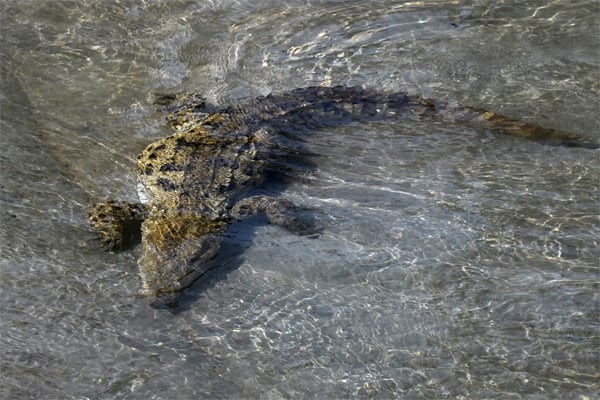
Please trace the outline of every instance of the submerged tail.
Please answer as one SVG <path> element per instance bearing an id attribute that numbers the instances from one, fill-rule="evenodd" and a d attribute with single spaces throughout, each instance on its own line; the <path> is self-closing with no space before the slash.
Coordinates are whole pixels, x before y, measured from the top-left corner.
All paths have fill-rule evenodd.
<path id="1" fill-rule="evenodd" d="M 445 103 L 401 92 L 392 93 L 380 92 L 360 87 L 347 87 L 343 86 L 327 87 L 317 86 L 297 89 L 281 94 L 273 94 L 250 101 L 248 115 L 261 121 L 275 122 L 280 125 L 286 124 L 323 125 L 336 124 L 341 119 L 358 119 L 374 117 L 390 118 L 408 114 L 467 126 L 480 129 L 487 129 L 493 132 L 520 137 L 546 144 L 593 149 L 600 149 L 600 143 L 576 134 L 562 132 L 535 124 L 514 119 L 475 107 L 450 106 Z"/>
<path id="2" fill-rule="evenodd" d="M 550 145 L 596 149 L 600 148 L 600 143 L 594 141 L 590 138 L 571 133 L 562 132 L 551 128 L 546 128 L 536 124 L 514 119 L 485 110 L 477 108 L 467 107 L 462 107 L 455 110 L 454 120 L 470 126 L 488 129 L 493 132 L 520 137 Z"/>

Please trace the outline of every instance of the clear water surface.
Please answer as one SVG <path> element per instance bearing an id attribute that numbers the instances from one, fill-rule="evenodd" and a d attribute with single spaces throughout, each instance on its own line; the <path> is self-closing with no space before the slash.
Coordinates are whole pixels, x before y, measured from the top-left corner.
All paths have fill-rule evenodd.
<path id="1" fill-rule="evenodd" d="M 152 309 L 138 295 L 137 250 L 118 253 L 103 252 L 86 225 L 85 207 L 106 197 L 135 199 L 135 156 L 148 144 L 169 132 L 152 103 L 152 93 L 199 91 L 216 104 L 316 84 L 360 85 L 454 100 L 578 134 L 596 137 L 599 133 L 600 85 L 599 3 L 591 0 L 273 1 L 228 0 L 202 1 L 121 0 L 5 1 L 0 6 L 1 127 L 0 397 L 8 399 L 280 399 L 292 398 L 459 399 L 598 399 L 600 369 L 599 251 L 599 151 L 553 147 L 428 121 L 380 121 L 320 130 L 306 137 L 316 167 L 286 187 L 281 195 L 313 209 L 326 228 L 319 239 L 299 237 L 255 220 L 232 226 L 212 279 L 188 290 L 189 301 L 176 313 Z"/>

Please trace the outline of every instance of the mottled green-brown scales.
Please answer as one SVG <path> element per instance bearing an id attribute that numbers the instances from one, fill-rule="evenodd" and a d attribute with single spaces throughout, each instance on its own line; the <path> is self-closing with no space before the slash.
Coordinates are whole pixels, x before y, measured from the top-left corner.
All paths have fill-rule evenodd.
<path id="1" fill-rule="evenodd" d="M 139 263 L 144 294 L 160 303 L 170 304 L 178 294 L 210 269 L 229 221 L 264 212 L 270 222 L 298 233 L 311 232 L 314 228 L 299 216 L 294 205 L 287 200 L 260 195 L 250 196 L 249 190 L 265 182 L 265 172 L 286 156 L 286 146 L 279 144 L 280 132 L 297 125 L 314 128 L 341 123 L 355 119 L 392 118 L 400 120 L 406 114 L 450 122 L 553 144 L 577 147 L 598 148 L 598 144 L 576 135 L 567 134 L 471 107 L 450 107 L 444 103 L 405 94 L 377 92 L 360 87 L 304 87 L 284 94 L 257 98 L 233 108 L 212 112 L 201 97 L 190 95 L 160 99 L 172 110 L 167 117 L 169 125 L 176 129 L 175 133 L 148 146 L 138 157 L 139 195 L 143 204 L 114 201 L 98 204 L 88 210 L 91 225 L 108 248 L 115 249 L 129 246 L 139 235 L 141 225 L 142 254 Z"/>

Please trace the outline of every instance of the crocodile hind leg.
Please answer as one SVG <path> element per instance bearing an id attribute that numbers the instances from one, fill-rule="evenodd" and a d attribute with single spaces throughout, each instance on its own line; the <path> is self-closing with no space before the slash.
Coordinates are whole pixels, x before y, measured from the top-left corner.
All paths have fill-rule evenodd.
<path id="1" fill-rule="evenodd" d="M 87 210 L 88 218 L 92 229 L 99 234 L 102 244 L 110 250 L 116 250 L 126 248 L 140 241 L 141 237 L 141 224 L 146 215 L 146 207 L 140 203 L 132 203 L 121 201 L 110 200 L 104 203 L 100 203 L 96 204 Z"/>
<path id="2" fill-rule="evenodd" d="M 242 219 L 264 213 L 271 224 L 281 226 L 294 233 L 302 235 L 317 234 L 319 230 L 315 227 L 313 223 L 300 215 L 300 210 L 291 202 L 284 199 L 258 195 L 242 199 L 233 206 L 231 213 L 234 218 Z"/>

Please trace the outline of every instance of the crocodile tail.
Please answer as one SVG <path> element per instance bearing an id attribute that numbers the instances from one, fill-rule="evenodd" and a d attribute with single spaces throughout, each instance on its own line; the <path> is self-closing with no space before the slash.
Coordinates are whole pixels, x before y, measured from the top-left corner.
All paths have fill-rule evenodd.
<path id="1" fill-rule="evenodd" d="M 264 118 L 273 120 L 279 118 L 289 123 L 298 120 L 305 124 L 313 119 L 315 125 L 324 125 L 348 118 L 355 119 L 364 119 L 372 117 L 385 118 L 412 115 L 422 118 L 461 124 L 479 129 L 486 129 L 496 133 L 519 137 L 551 145 L 596 149 L 600 148 L 600 144 L 591 138 L 543 127 L 537 124 L 514 119 L 479 108 L 458 106 L 453 106 L 448 103 L 408 94 L 404 92 L 381 92 L 356 86 L 352 87 L 338 86 L 330 87 L 314 86 L 292 90 L 286 93 L 259 98 L 257 105 L 274 118 Z M 318 115 L 315 119 L 315 113 L 326 115 L 325 121 L 319 121 Z"/>
<path id="2" fill-rule="evenodd" d="M 519 137 L 550 145 L 596 149 L 600 148 L 600 143 L 594 141 L 590 138 L 571 133 L 563 132 L 554 129 L 546 128 L 537 124 L 523 121 L 515 119 L 491 112 L 483 109 L 471 107 L 459 107 L 452 109 L 449 113 L 450 117 L 455 121 L 465 125 L 488 130 L 492 132 Z"/>
<path id="3" fill-rule="evenodd" d="M 410 95 L 405 92 L 389 92 L 367 89 L 357 86 L 352 87 L 340 86 L 312 86 L 281 93 L 258 97 L 244 106 L 227 111 L 241 118 L 248 125 L 268 123 L 277 129 L 286 130 L 290 128 L 304 127 L 309 128 L 343 124 L 351 120 L 365 120 L 373 118 L 403 118 L 412 116 L 468 126 L 478 129 L 487 129 L 493 132 L 520 137 L 548 144 L 595 149 L 599 148 L 600 144 L 588 138 L 543 127 L 539 125 L 514 119 L 478 108 L 460 106 L 415 95 Z"/>

